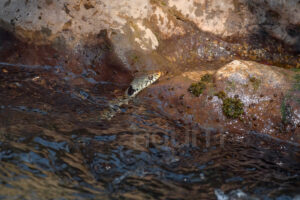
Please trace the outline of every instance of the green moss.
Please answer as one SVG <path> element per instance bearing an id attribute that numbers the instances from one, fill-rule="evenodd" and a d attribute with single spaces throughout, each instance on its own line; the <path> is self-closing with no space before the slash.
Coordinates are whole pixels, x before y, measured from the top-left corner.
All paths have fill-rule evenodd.
<path id="1" fill-rule="evenodd" d="M 214 94 L 214 96 L 216 96 L 220 99 L 224 100 L 227 96 L 227 94 L 223 91 L 219 91 L 219 92 Z"/>
<path id="2" fill-rule="evenodd" d="M 201 79 L 201 81 L 206 82 L 212 82 L 213 78 L 211 74 L 205 74 Z"/>
<path id="3" fill-rule="evenodd" d="M 222 99 L 223 103 L 222 108 L 222 110 L 225 116 L 232 119 L 240 118 L 241 116 L 244 112 L 244 105 L 240 99 L 236 98 L 231 98 L 227 97 L 227 94 L 223 91 L 218 91 L 220 92 L 213 94 L 216 96 L 221 99 Z"/>
<path id="4" fill-rule="evenodd" d="M 193 83 L 192 83 L 190 87 L 189 86 L 188 91 L 197 97 L 201 96 L 199 95 L 202 94 L 203 90 L 207 89 L 206 88 L 206 84 L 204 82 L 200 81 L 201 82 Z"/>
<path id="5" fill-rule="evenodd" d="M 261 84 L 261 80 L 258 79 L 254 77 L 250 77 L 249 80 L 251 83 L 253 87 L 254 91 L 255 91 L 259 88 Z"/>
<path id="6" fill-rule="evenodd" d="M 188 89 L 188 91 L 197 97 L 199 97 L 207 87 L 207 85 L 211 85 L 212 83 L 213 78 L 212 75 L 208 74 L 205 74 L 201 79 L 200 81 L 196 83 L 192 83 Z"/>
<path id="7" fill-rule="evenodd" d="M 239 118 L 244 112 L 243 108 L 244 106 L 240 99 L 232 98 L 227 98 L 223 99 L 223 104 L 222 109 L 225 116 L 229 118 L 236 119 L 234 118 Z"/>

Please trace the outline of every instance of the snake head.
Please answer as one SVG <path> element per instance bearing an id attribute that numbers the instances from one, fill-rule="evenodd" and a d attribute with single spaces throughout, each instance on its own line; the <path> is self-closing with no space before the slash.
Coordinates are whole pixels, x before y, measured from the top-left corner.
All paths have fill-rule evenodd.
<path id="1" fill-rule="evenodd" d="M 156 81 L 162 76 L 162 72 L 158 71 L 160 72 L 156 72 L 146 75 L 137 77 L 132 81 L 130 85 L 126 91 L 125 96 L 129 97 L 131 98 L 135 96 L 141 91 L 146 88 L 150 85 L 154 83 Z"/>

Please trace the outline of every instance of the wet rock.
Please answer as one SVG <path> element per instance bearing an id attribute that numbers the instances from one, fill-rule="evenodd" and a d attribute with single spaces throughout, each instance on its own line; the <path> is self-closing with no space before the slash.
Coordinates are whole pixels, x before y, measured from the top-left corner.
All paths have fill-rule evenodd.
<path id="1" fill-rule="evenodd" d="M 150 98 L 155 109 L 173 119 L 181 120 L 185 123 L 198 123 L 207 129 L 214 129 L 236 133 L 257 133 L 270 135 L 275 137 L 294 142 L 300 143 L 300 131 L 299 127 L 300 117 L 299 89 L 300 77 L 299 73 L 295 71 L 287 70 L 272 66 L 265 65 L 250 61 L 235 60 L 215 71 L 212 76 L 211 83 L 206 86 L 198 97 L 190 93 L 189 88 L 191 85 L 204 79 L 206 71 L 196 71 L 184 73 L 169 79 L 164 79 L 150 88 L 143 95 L 151 94 L 153 98 Z M 171 86 L 174 88 L 172 91 L 168 90 Z M 164 98 L 157 98 L 160 94 Z"/>

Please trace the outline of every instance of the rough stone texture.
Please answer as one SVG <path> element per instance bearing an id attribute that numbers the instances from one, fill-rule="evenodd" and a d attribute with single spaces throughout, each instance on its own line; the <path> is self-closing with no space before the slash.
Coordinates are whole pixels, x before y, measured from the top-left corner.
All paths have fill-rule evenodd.
<path id="1" fill-rule="evenodd" d="M 139 44 L 142 49 L 155 49 L 158 45 L 157 37 L 153 33 L 142 21 L 154 15 L 161 19 L 158 25 L 163 33 L 167 33 L 174 29 L 171 34 L 181 33 L 184 29 L 175 28 L 174 24 L 167 19 L 167 13 L 163 12 L 160 8 L 154 9 L 148 0 L 138 0 L 132 1 L 128 0 L 122 1 L 115 0 L 109 1 L 95 0 L 97 1 L 70 1 L 66 0 L 62 1 L 26 1 L 11 0 L 0 2 L 1 11 L 0 12 L 0 19 L 10 27 L 16 29 L 16 34 L 25 39 L 30 39 L 36 42 L 49 42 L 60 36 L 65 36 L 67 44 L 77 43 L 81 39 L 85 39 L 91 35 L 97 35 L 102 29 L 118 30 L 123 33 L 125 25 L 129 27 L 131 32 L 134 36 L 134 41 Z M 37 31 L 44 35 L 40 38 L 36 38 L 33 33 Z"/>
<path id="2" fill-rule="evenodd" d="M 0 1 L 0 27 L 12 32 L 21 40 L 39 45 L 50 45 L 61 51 L 70 53 L 80 57 L 87 50 L 93 54 L 98 54 L 97 46 L 101 37 L 110 40 L 112 50 L 126 69 L 132 71 L 146 71 L 160 69 L 172 70 L 187 66 L 196 66 L 205 61 L 224 61 L 228 62 L 234 59 L 246 59 L 286 67 L 300 67 L 300 56 L 295 54 L 299 51 L 300 5 L 295 1 L 270 1 L 266 2 L 241 0 L 228 0 L 224 1 L 210 0 L 206 1 L 194 0 L 171 0 L 167 1 L 157 0 L 113 0 L 109 1 L 99 0 L 63 0 L 59 1 L 47 0 L 24 1 L 12 0 Z M 108 33 L 103 35 L 104 29 Z M 291 48 L 286 50 L 285 45 Z M 89 62 L 87 57 L 85 62 Z"/>
<path id="3" fill-rule="evenodd" d="M 215 71 L 200 71 L 186 72 L 179 76 L 171 77 L 162 80 L 149 89 L 148 92 L 143 93 L 144 97 L 150 98 L 150 102 L 154 102 L 154 108 L 171 118 L 187 124 L 196 122 L 208 130 L 227 131 L 234 133 L 258 133 L 271 135 L 275 137 L 300 143 L 300 117 L 299 112 L 300 108 L 299 99 L 299 88 L 295 87 L 300 81 L 295 79 L 295 72 L 271 66 L 264 65 L 249 61 L 236 60 Z M 228 97 L 240 99 L 244 105 L 244 114 L 239 118 L 235 119 L 231 119 L 225 116 L 222 110 L 223 100 L 214 94 L 223 91 Z M 199 81 L 206 73 L 213 74 L 213 82 L 208 84 L 204 92 L 197 98 L 188 91 L 190 84 Z"/>
<path id="4" fill-rule="evenodd" d="M 231 0 L 223 1 L 214 0 L 208 1 L 201 1 L 197 0 L 193 1 L 177 0 L 169 0 L 169 6 L 174 7 L 181 12 L 184 17 L 189 20 L 193 21 L 198 27 L 204 31 L 210 32 L 222 36 L 231 36 L 235 34 L 242 34 L 242 35 L 247 33 L 246 26 L 249 24 L 255 24 L 255 18 L 245 17 L 248 13 L 246 7 L 241 5 L 239 8 L 237 4 L 242 4 L 239 2 Z M 240 14 L 240 16 L 236 15 Z"/>
<path id="5" fill-rule="evenodd" d="M 4 0 L 0 2 L 0 19 L 7 28 L 15 29 L 17 35 L 25 39 L 30 39 L 36 42 L 46 42 L 56 40 L 62 36 L 67 44 L 75 45 L 81 39 L 97 34 L 103 29 L 118 30 L 122 33 L 126 32 L 126 26 L 130 34 L 126 33 L 128 37 L 132 37 L 133 41 L 139 45 L 142 50 L 155 50 L 159 44 L 159 38 L 167 38 L 185 34 L 186 30 L 181 22 L 193 22 L 201 30 L 215 34 L 222 37 L 237 36 L 241 37 L 253 32 L 265 31 L 290 45 L 295 45 L 299 47 L 300 41 L 299 35 L 300 19 L 300 5 L 298 1 L 294 0 L 272 0 L 268 1 L 228 0 L 224 1 L 214 0 L 202 1 L 204 0 L 171 0 L 167 1 L 157 0 L 112 0 L 108 1 L 98 0 L 66 0 L 58 1 L 48 0 L 44 1 L 40 0 L 29 1 L 9 0 Z"/>
<path id="6" fill-rule="evenodd" d="M 290 1 L 286 0 L 280 1 L 276 0 L 262 1 L 257 0 L 253 1 L 243 0 L 230 0 L 222 1 L 214 0 L 206 1 L 196 0 L 192 1 L 178 0 L 169 0 L 169 6 L 173 6 L 178 10 L 189 20 L 193 21 L 201 30 L 213 33 L 222 36 L 245 35 L 254 30 L 263 29 L 269 32 L 270 34 L 291 44 L 299 41 L 299 32 L 297 36 L 289 33 L 288 27 L 296 25 L 299 29 L 300 15 L 300 6 L 298 1 Z"/>
<path id="7" fill-rule="evenodd" d="M 240 88 L 244 85 L 248 85 L 251 84 L 251 77 L 259 81 L 259 85 L 257 85 L 257 91 L 260 86 L 265 87 L 269 87 L 275 89 L 283 90 L 287 90 L 289 86 L 287 81 L 283 73 L 284 70 L 270 66 L 260 64 L 253 62 L 241 61 L 235 60 L 218 70 L 216 74 L 216 81 L 219 82 L 226 81 L 231 82 L 237 84 L 235 89 Z"/>

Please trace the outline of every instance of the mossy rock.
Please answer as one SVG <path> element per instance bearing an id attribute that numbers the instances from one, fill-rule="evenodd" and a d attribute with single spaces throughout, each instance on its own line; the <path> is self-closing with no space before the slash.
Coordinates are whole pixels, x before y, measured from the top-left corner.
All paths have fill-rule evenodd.
<path id="1" fill-rule="evenodd" d="M 240 99 L 232 98 L 227 98 L 223 99 L 223 105 L 222 109 L 225 116 L 229 118 L 235 119 L 240 117 L 244 112 L 244 105 Z"/>

